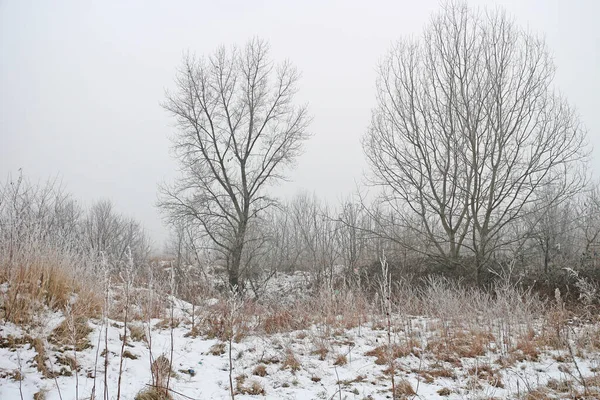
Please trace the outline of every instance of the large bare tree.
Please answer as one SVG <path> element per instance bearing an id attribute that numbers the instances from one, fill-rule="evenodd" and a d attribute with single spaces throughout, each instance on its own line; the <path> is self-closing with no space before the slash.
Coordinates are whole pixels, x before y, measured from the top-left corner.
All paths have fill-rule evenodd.
<path id="1" fill-rule="evenodd" d="M 440 258 L 449 266 L 460 264 L 466 255 L 472 256 L 478 277 L 495 252 L 513 238 L 504 235 L 506 226 L 524 216 L 526 210 L 538 203 L 551 206 L 578 191 L 583 183 L 580 168 L 585 157 L 585 132 L 574 110 L 551 86 L 556 68 L 543 40 L 521 29 L 502 11 L 475 11 L 460 3 L 452 2 L 433 18 L 421 38 L 398 41 L 380 65 L 377 83 L 377 101 L 369 131 L 364 138 L 363 146 L 373 171 L 373 182 L 386 188 L 386 200 L 411 221 L 417 216 L 418 223 L 406 223 L 436 249 L 429 254 Z M 552 186 L 553 200 L 540 195 L 542 187 Z"/>
<path id="2" fill-rule="evenodd" d="M 184 219 L 190 223 L 199 225 L 221 255 L 227 268 L 230 286 L 238 288 L 240 268 L 248 238 L 249 225 L 260 216 L 261 212 L 275 203 L 266 193 L 265 188 L 275 181 L 283 179 L 285 170 L 299 154 L 303 143 L 309 136 L 307 130 L 309 119 L 306 106 L 294 103 L 299 73 L 288 61 L 276 65 L 269 59 L 269 45 L 265 42 L 254 38 L 241 49 L 219 49 L 208 57 L 186 56 L 176 78 L 176 90 L 168 94 L 164 106 L 176 119 L 178 132 L 173 139 L 173 148 L 180 165 L 181 176 L 173 185 L 163 187 L 159 205 L 172 221 Z"/>

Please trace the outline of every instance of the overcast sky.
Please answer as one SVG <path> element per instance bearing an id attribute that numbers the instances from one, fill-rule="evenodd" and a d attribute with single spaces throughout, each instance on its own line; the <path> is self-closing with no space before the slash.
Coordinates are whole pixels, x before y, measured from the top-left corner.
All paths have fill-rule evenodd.
<path id="1" fill-rule="evenodd" d="M 173 122 L 160 105 L 166 88 L 170 88 L 184 50 L 206 55 L 220 45 L 243 44 L 254 35 L 269 41 L 273 60 L 289 59 L 303 72 L 298 100 L 308 102 L 314 120 L 310 128 L 313 135 L 288 182 L 275 189 L 283 196 L 290 196 L 303 189 L 335 203 L 353 191 L 366 166 L 359 140 L 367 128 L 374 103 L 375 67 L 395 39 L 420 34 L 433 12 L 440 8 L 438 0 L 352 1 L 44 1 L 0 0 L 0 180 L 22 168 L 26 176 L 35 181 L 58 175 L 75 198 L 88 205 L 95 199 L 110 198 L 118 210 L 141 221 L 159 246 L 167 234 L 155 207 L 157 183 L 175 177 L 177 167 L 169 152 L 169 136 L 173 131 Z M 600 172 L 600 28 L 598 24 L 600 1 L 496 0 L 468 2 L 473 5 L 503 6 L 521 25 L 545 37 L 557 64 L 556 86 L 578 109 L 594 147 L 592 167 L 597 177 Z"/>

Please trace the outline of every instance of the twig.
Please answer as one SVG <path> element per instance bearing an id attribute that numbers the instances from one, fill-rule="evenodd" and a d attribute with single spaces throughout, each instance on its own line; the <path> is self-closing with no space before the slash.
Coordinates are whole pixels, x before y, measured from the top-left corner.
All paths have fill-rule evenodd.
<path id="1" fill-rule="evenodd" d="M 338 373 L 337 368 L 335 365 L 334 368 L 336 376 L 338 387 L 338 391 L 337 391 L 339 394 L 339 400 L 342 400 L 342 391 L 341 384 Z M 334 395 L 335 397 L 335 394 Z M 333 399 L 333 396 L 332 397 Z"/>
<path id="2" fill-rule="evenodd" d="M 170 352 L 169 369 L 169 373 L 167 377 L 167 385 L 166 389 L 169 390 L 170 382 L 170 378 L 172 369 L 174 348 L 174 322 L 175 292 L 175 281 L 173 264 L 171 262 L 171 267 L 170 271 L 171 275 L 170 280 L 170 297 L 171 302 L 170 317 Z"/>
<path id="3" fill-rule="evenodd" d="M 382 271 L 381 294 L 385 302 L 384 306 L 386 315 L 387 323 L 388 349 L 388 359 L 391 377 L 392 393 L 392 398 L 395 398 L 396 394 L 395 381 L 395 363 L 392 339 L 391 314 L 392 310 L 391 293 L 391 284 L 389 275 L 388 264 L 384 253 L 383 252 L 380 262 Z"/>
<path id="4" fill-rule="evenodd" d="M 75 390 L 76 394 L 75 399 L 79 399 L 79 381 L 78 372 L 77 349 L 77 338 L 75 322 L 73 312 L 72 306 L 68 303 L 65 308 L 67 326 L 70 332 L 73 347 L 75 376 L 76 385 L 75 386 Z"/>
<path id="5" fill-rule="evenodd" d="M 97 343 L 95 356 L 94 371 L 93 384 L 92 391 L 90 396 L 90 400 L 95 400 L 96 381 L 99 352 L 100 345 L 102 337 L 102 328 L 103 326 L 101 324 L 99 331 L 98 341 Z"/>
<path id="6" fill-rule="evenodd" d="M 125 305 L 124 324 L 124 328 L 122 340 L 122 345 L 120 353 L 119 370 L 117 389 L 117 400 L 120 400 L 123 369 L 124 356 L 125 346 L 127 342 L 128 317 L 129 313 L 130 295 L 131 278 L 133 266 L 133 259 L 131 254 L 131 250 L 128 246 L 128 256 L 129 260 L 127 265 L 125 268 L 126 277 L 123 279 L 125 284 Z"/>
<path id="7" fill-rule="evenodd" d="M 568 333 L 569 331 L 567 328 L 567 331 L 566 344 L 576 369 L 580 378 L 582 384 L 584 388 L 584 396 L 588 396 L 588 391 L 586 382 L 579 367 L 577 362 L 573 351 L 569 341 L 569 337 Z M 571 330 L 574 335 L 575 333 L 572 327 L 570 327 Z"/>
<path id="8" fill-rule="evenodd" d="M 17 350 L 17 357 L 19 369 L 19 375 L 20 373 L 19 380 L 19 387 L 20 399 L 23 400 L 22 384 L 23 376 L 22 369 L 22 365 L 20 355 L 20 350 Z"/>
<path id="9" fill-rule="evenodd" d="M 105 332 L 104 343 L 105 347 L 104 352 L 105 352 L 104 359 L 104 400 L 109 400 L 108 383 L 108 358 L 109 354 L 108 345 L 108 318 L 110 305 L 109 298 L 110 278 L 108 270 L 108 266 L 104 257 L 103 258 L 103 264 L 105 276 L 105 292 L 104 321 L 105 321 L 104 325 Z"/>

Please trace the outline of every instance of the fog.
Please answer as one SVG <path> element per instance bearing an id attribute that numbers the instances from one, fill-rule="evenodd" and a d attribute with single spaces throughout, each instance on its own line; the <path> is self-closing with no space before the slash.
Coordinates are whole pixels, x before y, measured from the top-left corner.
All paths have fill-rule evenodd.
<path id="1" fill-rule="evenodd" d="M 298 100 L 309 103 L 312 135 L 288 180 L 272 190 L 285 198 L 305 189 L 333 202 L 350 194 L 363 179 L 366 168 L 360 140 L 368 126 L 375 99 L 375 67 L 395 39 L 419 35 L 430 16 L 441 4 L 437 1 L 346 1 L 264 2 L 229 1 L 223 2 L 71 1 L 37 2 L 4 0 L 0 2 L 0 179 L 22 170 L 24 175 L 35 181 L 57 176 L 74 196 L 86 204 L 105 197 L 113 201 L 117 210 L 141 220 L 158 247 L 168 234 L 155 207 L 158 183 L 174 179 L 177 167 L 169 152 L 169 137 L 174 131 L 174 123 L 161 106 L 165 90 L 172 87 L 176 71 L 186 50 L 200 55 L 212 52 L 218 45 L 242 45 L 255 35 L 270 42 L 273 60 L 290 59 L 302 73 Z M 591 145 L 598 148 L 600 121 L 597 115 L 600 89 L 600 30 L 597 25 L 600 3 L 593 1 L 557 1 L 509 0 L 493 3 L 506 9 L 520 25 L 537 34 L 544 35 L 558 67 L 555 86 L 576 106 L 588 130 Z M 594 149 L 591 167 L 596 176 L 600 168 L 600 162 Z M 474 5 L 494 5 L 487 1 L 469 1 Z"/>

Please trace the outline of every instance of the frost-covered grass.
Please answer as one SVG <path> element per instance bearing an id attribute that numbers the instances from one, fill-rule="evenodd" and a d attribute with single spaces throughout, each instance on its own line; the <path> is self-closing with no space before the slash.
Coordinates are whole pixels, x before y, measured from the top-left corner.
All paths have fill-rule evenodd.
<path id="1" fill-rule="evenodd" d="M 526 338 L 516 338 L 514 349 L 504 352 L 494 335 L 484 330 L 459 329 L 443 330 L 438 319 L 419 317 L 399 317 L 411 329 L 395 329 L 393 349 L 397 387 L 402 386 L 405 397 L 462 399 L 467 398 L 582 398 L 584 391 L 581 376 L 586 380 L 588 398 L 598 398 L 600 379 L 597 374 L 600 358 L 597 350 L 598 326 L 573 327 L 574 334 L 568 338 L 571 348 L 551 345 L 543 333 L 532 333 Z M 271 334 L 252 333 L 232 343 L 234 386 L 238 398 L 252 398 L 252 390 L 271 399 L 321 399 L 339 398 L 358 399 L 384 399 L 390 396 L 389 356 L 386 331 L 377 324 L 368 323 L 364 326 L 347 329 L 316 325 L 303 329 Z M 46 399 L 75 399 L 75 367 L 64 361 L 74 356 L 72 351 L 46 343 L 46 363 L 57 378 L 44 377 L 35 365 L 36 351 L 28 340 L 21 344 L 10 344 L 10 338 L 23 338 L 30 334 L 8 322 L 0 331 L 3 340 L 0 352 L 0 398 L 19 399 L 19 385 L 25 399 L 33 397 L 35 393 L 45 392 Z M 199 399 L 229 399 L 229 344 L 216 338 L 190 336 L 191 325 L 181 322 L 173 331 L 174 342 L 171 389 L 188 397 Z M 96 344 L 100 342 L 104 352 L 104 329 L 100 321 L 89 321 L 92 331 L 88 337 L 92 346 L 77 353 L 80 398 L 89 398 L 95 384 L 97 397 L 102 398 L 104 389 L 104 370 L 102 358 L 96 363 Z M 149 341 L 130 340 L 127 345 L 128 357 L 124 359 L 122 398 L 132 399 L 151 382 Z M 108 336 L 108 366 L 107 375 L 109 398 L 115 398 L 121 345 L 122 323 L 109 319 Z M 157 318 L 151 321 L 152 352 L 156 358 L 160 353 L 170 357 L 171 330 Z M 60 317 L 56 316 L 51 325 L 58 325 Z"/>
<path id="2" fill-rule="evenodd" d="M 392 289 L 392 312 L 390 326 L 384 312 L 387 308 L 380 296 L 347 287 L 323 288 L 311 294 L 299 287 L 296 302 L 290 300 L 290 293 L 301 284 L 292 276 L 280 275 L 272 286 L 275 291 L 285 288 L 287 301 L 278 301 L 274 291 L 263 302 L 223 297 L 202 297 L 193 305 L 163 291 L 136 288 L 130 305 L 124 304 L 123 285 L 113 285 L 109 292 L 110 316 L 86 318 L 74 316 L 72 309 L 57 310 L 46 307 L 39 311 L 31 324 L 17 324 L 4 320 L 0 324 L 0 399 L 39 398 L 68 400 L 77 398 L 103 398 L 106 389 L 111 400 L 117 397 L 120 365 L 122 360 L 121 399 L 131 399 L 157 381 L 150 366 L 162 355 L 171 363 L 172 373 L 168 378 L 169 394 L 176 399 L 231 399 L 230 374 L 235 398 L 302 399 L 390 399 L 393 373 L 397 398 L 497 399 L 600 398 L 600 324 L 591 320 L 583 320 L 567 310 L 560 300 L 544 301 L 516 286 L 504 285 L 489 293 L 467 289 L 443 280 L 431 280 L 419 289 L 398 285 Z M 130 310 L 125 346 L 123 312 L 127 306 Z M 162 306 L 161 312 L 152 311 L 151 302 Z"/>

